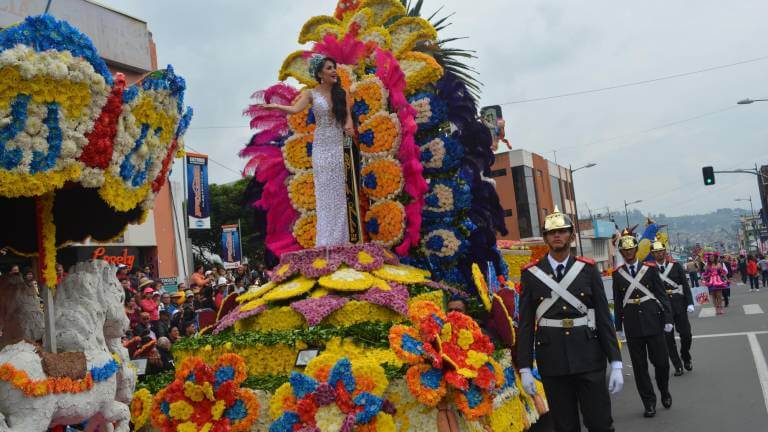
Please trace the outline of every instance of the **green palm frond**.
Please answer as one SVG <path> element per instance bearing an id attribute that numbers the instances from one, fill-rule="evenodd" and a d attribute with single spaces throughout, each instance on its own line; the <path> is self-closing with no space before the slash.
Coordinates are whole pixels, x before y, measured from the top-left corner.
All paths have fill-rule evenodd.
<path id="1" fill-rule="evenodd" d="M 457 76 L 467 87 L 474 99 L 479 100 L 482 84 L 478 79 L 478 72 L 465 61 L 476 58 L 476 51 L 450 47 L 448 46 L 453 43 L 468 37 L 451 37 L 438 40 L 436 44 L 421 44 L 414 49 L 432 55 L 445 70 Z M 427 19 L 439 33 L 452 24 L 449 20 L 455 13 L 440 16 L 444 7 L 442 6 L 432 13 Z M 422 16 L 424 0 L 400 0 L 407 11 L 407 16 Z"/>

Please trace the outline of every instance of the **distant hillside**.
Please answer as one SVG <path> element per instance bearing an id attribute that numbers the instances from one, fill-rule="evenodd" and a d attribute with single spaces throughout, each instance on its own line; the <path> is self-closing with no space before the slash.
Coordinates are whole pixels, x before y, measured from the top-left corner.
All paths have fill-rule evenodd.
<path id="1" fill-rule="evenodd" d="M 740 216 L 749 214 L 749 210 L 724 208 L 706 214 L 688 215 L 669 217 L 662 213 L 649 215 L 658 223 L 667 225 L 666 229 L 670 235 L 670 242 L 674 245 L 681 245 L 685 247 L 691 247 L 697 244 L 704 246 L 719 246 L 729 250 L 738 250 L 738 243 L 737 230 L 740 224 L 738 220 Z M 639 224 L 642 229 L 648 216 L 634 209 L 630 214 L 630 225 Z M 624 212 L 611 213 L 614 221 L 622 228 L 626 225 Z M 607 218 L 607 215 L 595 215 L 602 219 Z"/>

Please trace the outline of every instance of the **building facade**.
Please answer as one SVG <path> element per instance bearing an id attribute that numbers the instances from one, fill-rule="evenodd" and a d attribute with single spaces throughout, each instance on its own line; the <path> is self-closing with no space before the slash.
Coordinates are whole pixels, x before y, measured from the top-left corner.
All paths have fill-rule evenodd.
<path id="1" fill-rule="evenodd" d="M 497 153 L 489 176 L 496 182 L 496 188 L 504 213 L 508 235 L 498 237 L 505 240 L 517 240 L 541 237 L 541 228 L 545 216 L 556 207 L 576 221 L 572 184 L 571 171 L 566 167 L 558 165 L 540 155 L 520 149 Z"/>
<path id="2" fill-rule="evenodd" d="M 49 13 L 58 19 L 65 20 L 89 36 L 100 54 L 105 60 L 112 73 L 124 73 L 129 85 L 134 83 L 147 73 L 157 69 L 156 47 L 146 22 L 139 19 L 88 0 L 56 0 L 51 3 Z M 115 263 L 142 267 L 149 266 L 154 277 L 174 277 L 180 274 L 178 235 L 174 219 L 170 182 L 166 183 L 156 196 L 154 209 L 150 212 L 144 224 L 129 226 L 121 238 L 112 243 L 98 244 L 88 242 L 63 249 L 59 254 L 61 263 L 67 267 L 81 260 L 95 258 L 108 260 Z M 13 0 L 0 3 L 0 29 L 24 20 L 26 16 L 43 14 L 48 0 Z M 19 257 L 8 256 L 2 259 L 7 263 L 16 263 Z"/>

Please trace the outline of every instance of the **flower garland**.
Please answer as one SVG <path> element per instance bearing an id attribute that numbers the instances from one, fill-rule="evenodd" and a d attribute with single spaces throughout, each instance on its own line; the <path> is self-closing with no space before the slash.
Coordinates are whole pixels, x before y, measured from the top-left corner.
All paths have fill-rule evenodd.
<path id="1" fill-rule="evenodd" d="M 24 393 L 25 397 L 32 398 L 42 397 L 52 394 L 61 394 L 66 393 L 75 394 L 90 391 L 93 387 L 95 383 L 106 381 L 115 375 L 120 367 L 120 363 L 114 358 L 101 366 L 91 368 L 83 379 L 72 379 L 68 377 L 54 378 L 50 377 L 39 380 L 34 380 L 30 378 L 26 371 L 17 369 L 11 363 L 5 363 L 0 366 L 0 381 L 8 382 L 12 386 Z"/>
<path id="2" fill-rule="evenodd" d="M 476 322 L 472 318 L 457 312 L 451 312 L 446 315 L 432 302 L 417 302 L 410 305 L 410 316 L 414 326 L 395 325 L 390 330 L 390 345 L 400 359 L 412 365 L 405 376 L 409 389 L 417 399 L 429 406 L 435 406 L 446 394 L 448 385 L 457 390 L 454 394 L 454 402 L 466 417 L 471 419 L 490 414 L 492 406 L 491 401 L 491 393 L 504 384 L 504 375 L 501 366 L 491 357 L 494 348 L 489 338 L 483 334 Z"/>
<path id="3" fill-rule="evenodd" d="M 210 366 L 198 357 L 191 357 L 184 360 L 176 372 L 174 381 L 155 396 L 152 412 L 152 424 L 164 432 L 196 432 L 200 430 L 230 430 L 234 432 L 247 432 L 259 416 L 259 404 L 255 396 L 248 390 L 240 387 L 247 375 L 244 359 L 237 354 L 226 354 L 219 357 L 214 365 Z"/>
<path id="4" fill-rule="evenodd" d="M 138 390 L 134 393 L 130 404 L 131 420 L 134 430 L 141 430 L 150 418 L 151 411 L 153 400 L 151 392 L 145 388 L 143 388 Z"/>
<path id="5" fill-rule="evenodd" d="M 391 246 L 396 244 L 402 239 L 405 226 L 405 210 L 403 205 L 397 202 L 385 200 L 376 203 L 370 207 L 364 218 L 364 224 L 366 232 L 370 237 L 372 242 L 387 246 Z"/>
<path id="6" fill-rule="evenodd" d="M 270 402 L 270 413 L 276 419 L 270 428 L 270 432 L 291 432 L 297 430 L 334 430 L 349 431 L 367 425 L 373 430 L 379 430 L 379 422 L 390 426 L 381 430 L 393 430 L 394 426 L 391 416 L 396 412 L 394 406 L 382 397 L 388 383 L 384 370 L 376 363 L 360 359 L 351 361 L 346 357 L 333 362 L 332 358 L 324 354 L 314 359 L 307 367 L 304 374 L 292 372 L 288 382 L 278 389 Z"/>

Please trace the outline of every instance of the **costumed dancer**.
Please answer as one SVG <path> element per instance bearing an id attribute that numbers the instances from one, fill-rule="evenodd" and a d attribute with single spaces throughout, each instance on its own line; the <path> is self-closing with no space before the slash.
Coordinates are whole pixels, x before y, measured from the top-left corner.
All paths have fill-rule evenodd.
<path id="1" fill-rule="evenodd" d="M 349 240 L 343 146 L 344 134 L 353 138 L 354 130 L 351 114 L 348 107 L 346 93 L 341 86 L 336 68 L 337 62 L 332 58 L 316 54 L 309 60 L 309 72 L 319 83 L 318 87 L 302 92 L 291 106 L 272 104 L 261 105 L 267 109 L 276 109 L 292 115 L 301 112 L 311 103 L 316 125 L 312 147 L 312 165 L 315 194 L 316 220 L 316 236 L 315 247 L 324 247 L 348 244 Z"/>
<path id="2" fill-rule="evenodd" d="M 671 305 L 667 296 L 655 262 L 646 262 L 640 263 L 637 259 L 638 241 L 630 230 L 625 229 L 619 241 L 619 249 L 626 263 L 614 270 L 613 275 L 614 308 L 617 330 L 625 332 L 637 388 L 645 409 L 644 416 L 649 418 L 656 416 L 656 397 L 648 370 L 648 358 L 654 366 L 656 383 L 660 392 L 662 405 L 668 409 L 672 404 L 672 398 L 669 392 L 669 364 L 665 333 L 669 333 L 673 330 Z"/>
<path id="3" fill-rule="evenodd" d="M 721 315 L 725 313 L 723 302 L 722 291 L 728 287 L 727 270 L 719 260 L 717 252 L 708 252 L 704 254 L 706 262 L 704 271 L 702 273 L 702 283 L 707 287 L 716 310 L 716 315 Z"/>
<path id="4" fill-rule="evenodd" d="M 651 245 L 651 252 L 654 258 L 672 308 L 674 326 L 680 336 L 680 351 L 678 355 L 674 334 L 674 330 L 666 334 L 669 357 L 675 368 L 674 376 L 680 376 L 684 374 L 683 367 L 690 372 L 693 368 L 690 351 L 692 343 L 691 325 L 687 313 L 692 313 L 694 309 L 693 298 L 686 273 L 681 264 L 670 258 L 667 253 L 666 246 L 658 238 Z"/>
<path id="5" fill-rule="evenodd" d="M 585 425 L 591 431 L 614 431 L 609 392 L 616 393 L 623 387 L 622 364 L 615 330 L 612 322 L 601 276 L 592 260 L 570 256 L 570 245 L 574 239 L 574 227 L 570 218 L 555 208 L 554 213 L 546 216 L 543 232 L 550 253 L 544 258 L 523 268 L 521 279 L 522 291 L 519 306 L 519 325 L 517 355 L 523 389 L 530 395 L 537 394 L 532 372 L 535 341 L 535 357 L 555 425 L 555 431 L 580 431 L 579 409 Z M 610 378 L 606 384 L 606 365 L 609 361 L 611 369 Z"/>

